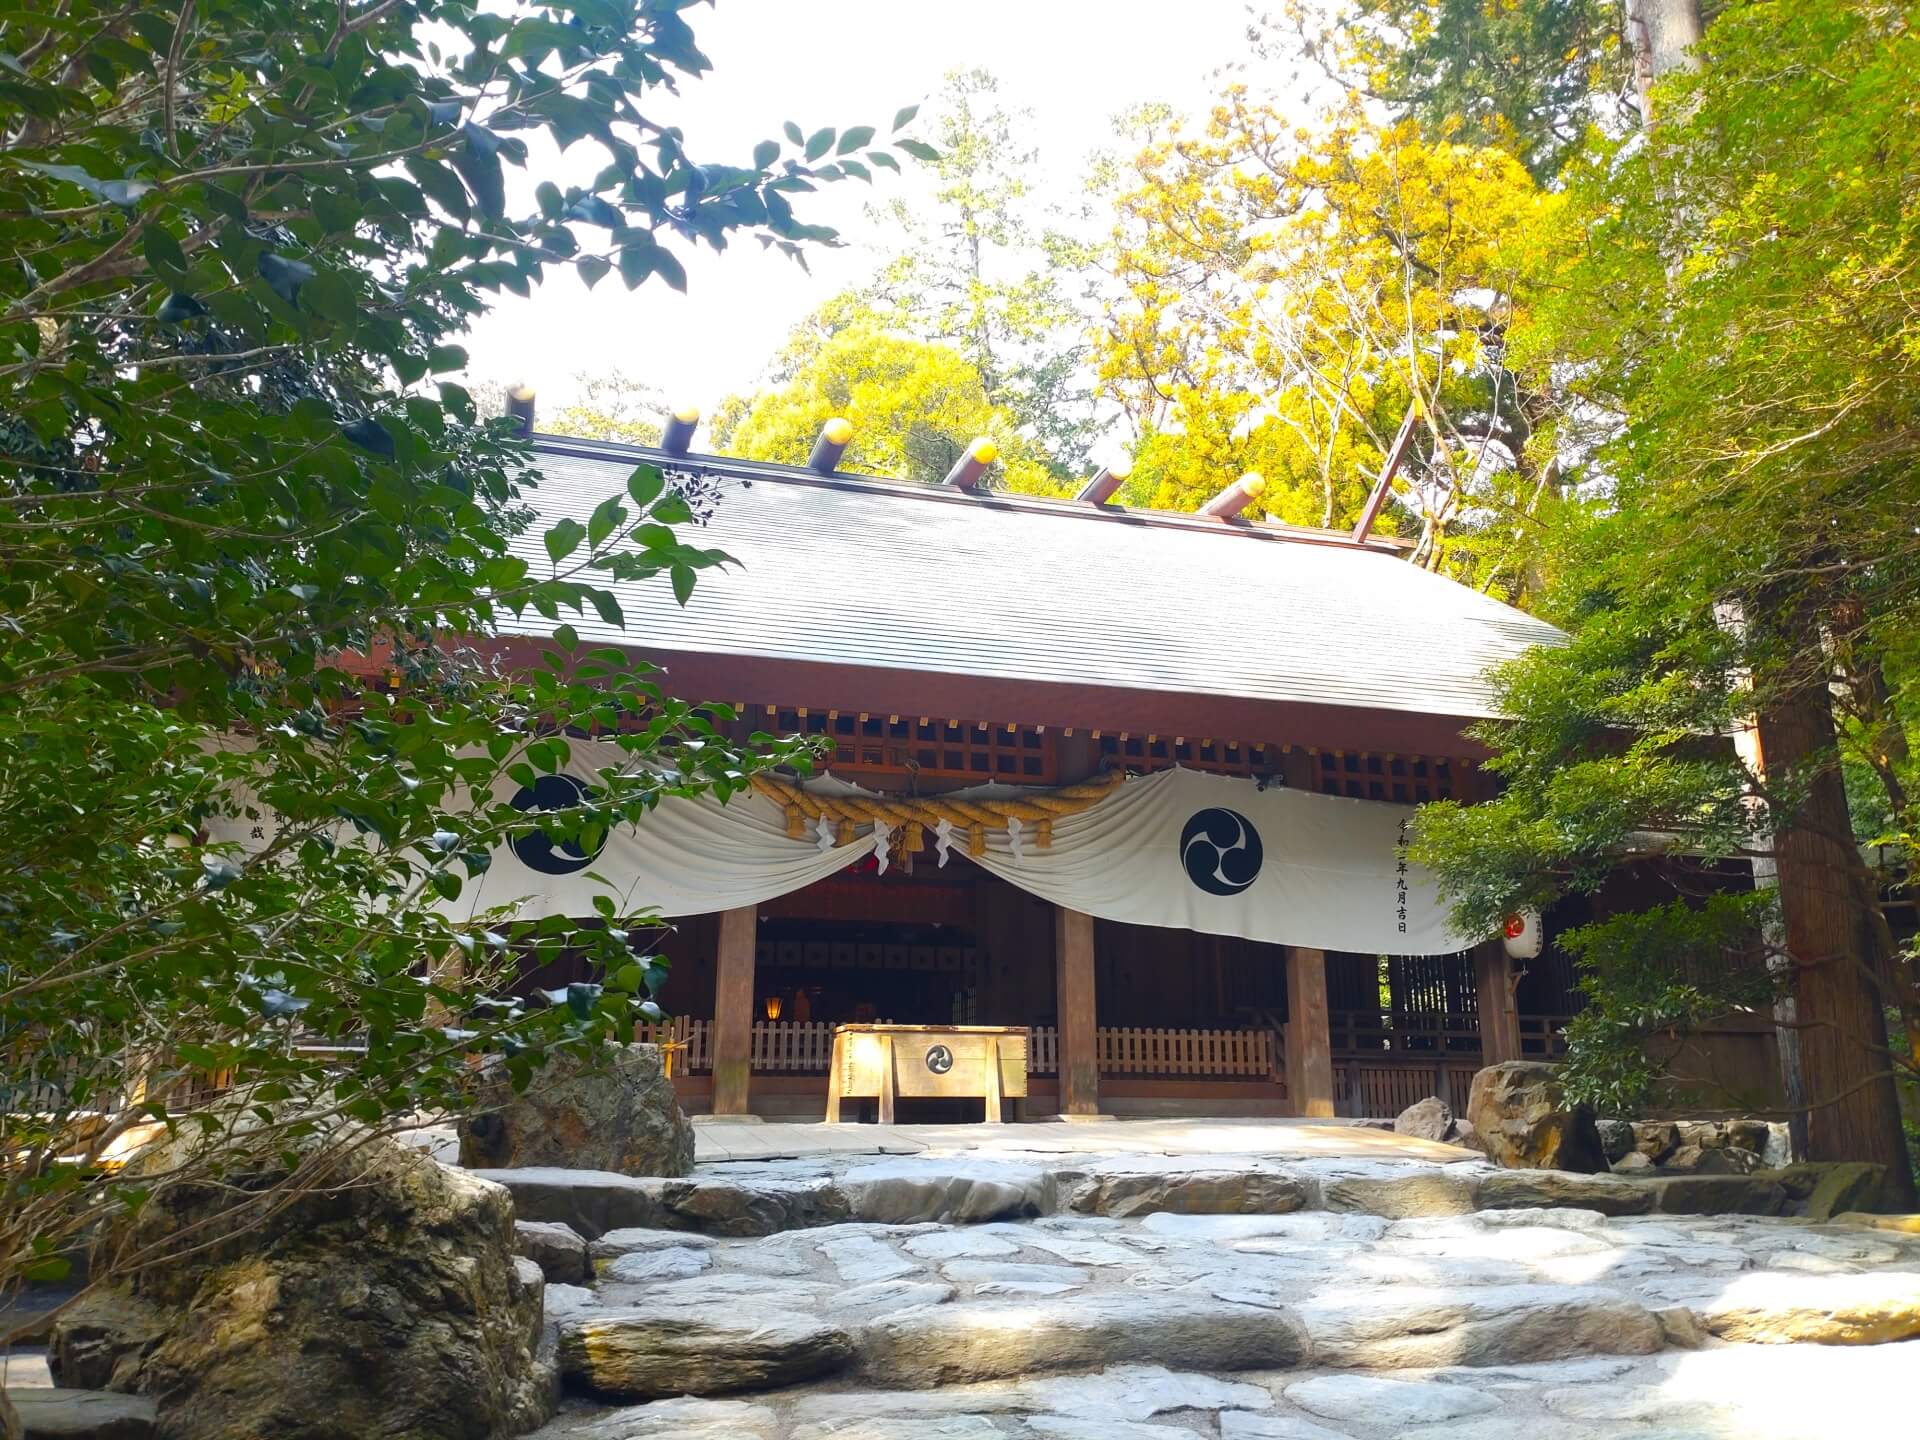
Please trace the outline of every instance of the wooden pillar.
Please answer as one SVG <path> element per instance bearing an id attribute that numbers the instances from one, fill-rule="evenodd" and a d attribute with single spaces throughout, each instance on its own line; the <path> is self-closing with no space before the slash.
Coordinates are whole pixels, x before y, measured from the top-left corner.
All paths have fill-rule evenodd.
<path id="1" fill-rule="evenodd" d="M 752 1033 L 755 1011 L 755 959 L 757 916 L 755 907 L 742 907 L 721 913 L 718 933 L 712 1056 L 712 1112 L 716 1115 L 749 1115 Z"/>
<path id="2" fill-rule="evenodd" d="M 1060 1115 L 1069 1119 L 1096 1116 L 1100 1113 L 1096 1025 L 1096 997 L 1092 916 L 1056 906 L 1055 927 L 1059 1101 Z"/>
<path id="3" fill-rule="evenodd" d="M 1335 1114 L 1329 1008 L 1324 951 L 1289 945 L 1286 949 L 1288 1015 L 1285 1054 L 1290 1102 L 1296 1116 L 1329 1117 Z"/>
<path id="4" fill-rule="evenodd" d="M 1511 964 L 1502 941 L 1497 939 L 1481 943 L 1474 951 L 1477 1010 L 1481 1043 L 1481 1065 L 1486 1066 L 1522 1059 L 1522 1050 Z"/>

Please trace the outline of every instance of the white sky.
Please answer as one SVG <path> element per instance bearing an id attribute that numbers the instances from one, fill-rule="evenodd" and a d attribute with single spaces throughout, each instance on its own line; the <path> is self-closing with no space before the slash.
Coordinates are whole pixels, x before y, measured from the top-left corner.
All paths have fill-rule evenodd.
<path id="1" fill-rule="evenodd" d="M 643 102 L 643 109 L 681 125 L 696 159 L 745 164 L 756 141 L 776 137 L 789 118 L 809 133 L 823 125 L 875 124 L 883 139 L 897 110 L 933 95 L 948 70 L 983 66 L 1000 78 L 1003 108 L 1032 110 L 1030 138 L 1041 163 L 1033 184 L 1041 199 L 1076 204 L 1086 155 L 1111 144 L 1113 115 L 1144 101 L 1166 102 L 1185 115 L 1203 112 L 1221 83 L 1215 72 L 1246 53 L 1243 0 L 961 0 L 722 0 L 687 12 L 714 69 L 706 79 L 685 85 L 679 102 Z M 874 190 L 848 180 L 795 199 L 800 218 L 838 227 L 847 248 L 810 254 L 811 275 L 748 238 L 721 255 L 675 247 L 690 272 L 689 294 L 682 296 L 655 279 L 631 293 L 611 274 L 590 293 L 568 269 L 555 267 L 528 299 L 504 294 L 468 336 L 471 378 L 533 384 L 544 412 L 566 404 L 575 372 L 616 368 L 710 414 L 726 393 L 749 390 L 791 326 L 827 297 L 871 272 L 886 236 L 861 213 L 869 197 L 911 193 L 914 161 L 901 155 L 909 180 L 880 171 Z M 588 140 L 569 150 L 557 175 L 535 156 L 526 173 L 508 167 L 510 207 L 530 204 L 532 180 L 584 178 L 604 164 L 604 153 Z"/>

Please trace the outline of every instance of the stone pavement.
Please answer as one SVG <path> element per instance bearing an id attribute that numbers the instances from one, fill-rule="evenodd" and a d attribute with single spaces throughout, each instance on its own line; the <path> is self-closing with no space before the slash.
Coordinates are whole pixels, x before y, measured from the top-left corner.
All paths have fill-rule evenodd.
<path id="1" fill-rule="evenodd" d="M 690 1180 L 636 1180 L 568 1172 L 494 1172 L 514 1188 L 523 1218 L 567 1221 L 593 1242 L 594 1283 L 547 1285 L 550 1342 L 570 1395 L 541 1440 L 721 1440 L 1183 1440 L 1196 1435 L 1228 1440 L 1563 1440 L 1590 1436 L 1669 1440 L 1815 1440 L 1907 1425 L 1920 1358 L 1920 1234 L 1776 1213 L 1806 1203 L 1808 1177 L 1703 1177 L 1688 1183 L 1498 1171 L 1458 1151 L 1423 1159 L 1366 1130 L 1205 1123 L 1217 1147 L 1167 1155 L 1144 1126 L 1012 1127 L 974 1144 L 914 1132 L 923 1149 L 899 1158 L 829 1153 L 795 1160 L 705 1163 Z"/>
<path id="2" fill-rule="evenodd" d="M 754 1122 L 694 1116 L 697 1162 L 791 1159 L 837 1155 L 1165 1154 L 1190 1156 L 1247 1155 L 1297 1159 L 1342 1157 L 1425 1159 L 1445 1163 L 1470 1159 L 1472 1154 L 1457 1148 L 1336 1120 L 1105 1118 L 1093 1123 L 1048 1119 L 994 1127 L 977 1124 L 897 1125 Z"/>

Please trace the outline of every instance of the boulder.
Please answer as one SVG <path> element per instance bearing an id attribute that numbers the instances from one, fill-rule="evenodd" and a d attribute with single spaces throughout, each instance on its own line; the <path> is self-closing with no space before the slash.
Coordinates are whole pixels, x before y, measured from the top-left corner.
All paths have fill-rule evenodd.
<path id="1" fill-rule="evenodd" d="M 1659 1163 L 1658 1169 L 1666 1174 L 1739 1175 L 1750 1174 L 1761 1167 L 1760 1155 L 1743 1148 L 1721 1145 L 1707 1147 L 1694 1143 L 1684 1143 Z"/>
<path id="2" fill-rule="evenodd" d="M 1598 1119 L 1595 1124 L 1601 1139 L 1603 1152 L 1609 1164 L 1616 1164 L 1625 1156 L 1635 1150 L 1635 1136 L 1633 1128 L 1629 1122 L 1618 1119 Z"/>
<path id="3" fill-rule="evenodd" d="M 855 1354 L 852 1338 L 846 1329 L 805 1315 L 747 1305 L 720 1307 L 681 1304 L 654 1306 L 601 1315 L 583 1315 L 562 1324 L 558 1352 L 563 1373 L 595 1393 L 610 1398 L 640 1400 L 683 1395 L 700 1396 L 777 1387 L 830 1374 L 844 1367 Z"/>
<path id="4" fill-rule="evenodd" d="M 1645 1153 L 1638 1150 L 1630 1150 L 1612 1163 L 1613 1173 L 1626 1175 L 1647 1173 L 1653 1169 L 1653 1163 Z"/>
<path id="5" fill-rule="evenodd" d="M 587 1059 L 565 1054 L 552 1055 L 524 1092 L 514 1093 L 505 1063 L 495 1056 L 483 1065 L 476 1080 L 478 1106 L 459 1123 L 459 1161 L 468 1168 L 564 1167 L 597 1170 L 632 1176 L 685 1176 L 694 1165 L 694 1129 L 677 1102 L 656 1045 L 611 1046 Z"/>
<path id="6" fill-rule="evenodd" d="M 534 1262 L 539 1268 L 545 1280 L 556 1283 L 581 1284 L 591 1282 L 593 1271 L 586 1241 L 569 1226 L 559 1222 L 515 1221 L 516 1253 Z"/>
<path id="7" fill-rule="evenodd" d="M 1650 1162 L 1657 1164 L 1676 1149 L 1681 1142 L 1677 1125 L 1669 1121 L 1637 1121 L 1630 1124 L 1634 1135 L 1634 1148 L 1646 1156 Z"/>
<path id="8" fill-rule="evenodd" d="M 167 1440 L 222 1440 L 237 1435 L 272 1435 L 278 1440 L 327 1440 L 343 1434 L 403 1434 L 423 1440 L 482 1440 L 519 1433 L 543 1422 L 555 1403 L 551 1370 L 538 1360 L 543 1288 L 537 1268 L 516 1256 L 512 1200 L 504 1189 L 448 1167 L 392 1139 L 334 1132 L 338 1159 L 321 1182 L 270 1207 L 233 1202 L 245 1190 L 279 1199 L 277 1159 L 216 1184 L 157 1183 L 139 1213 L 111 1225 L 101 1241 L 109 1253 L 164 1252 L 177 1243 L 197 1247 L 86 1294 L 54 1324 L 49 1362 L 59 1385 L 136 1393 L 154 1401 Z M 135 1156 L 129 1175 L 167 1175 L 189 1160 L 198 1136 L 184 1131 Z"/>
<path id="9" fill-rule="evenodd" d="M 1468 1119 L 1484 1142 L 1489 1159 L 1507 1168 L 1554 1169 L 1590 1174 L 1605 1171 L 1608 1165 L 1590 1105 L 1567 1103 L 1554 1066 L 1536 1062 L 1512 1061 L 1484 1068 L 1475 1075 L 1470 1092 Z"/>
<path id="10" fill-rule="evenodd" d="M 1438 1097 L 1430 1096 L 1408 1107 L 1397 1116 L 1392 1124 L 1394 1133 L 1440 1142 L 1444 1142 L 1451 1136 L 1454 1125 L 1454 1116 L 1448 1103 Z"/>
<path id="11" fill-rule="evenodd" d="M 1803 1213 L 1812 1219 L 1824 1221 L 1844 1212 L 1882 1209 L 1886 1166 L 1864 1162 L 1835 1162 L 1817 1166 L 1819 1173 L 1803 1204 Z"/>
<path id="12" fill-rule="evenodd" d="M 1450 1142 L 1457 1146 L 1474 1151 L 1484 1156 L 1487 1152 L 1486 1144 L 1472 1124 L 1464 1118 L 1456 1117 Z"/>

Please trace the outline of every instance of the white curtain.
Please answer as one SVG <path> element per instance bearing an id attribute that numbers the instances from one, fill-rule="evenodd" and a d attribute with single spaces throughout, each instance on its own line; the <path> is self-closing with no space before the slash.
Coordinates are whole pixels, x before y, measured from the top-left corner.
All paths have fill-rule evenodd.
<path id="1" fill-rule="evenodd" d="M 1465 948 L 1481 938 L 1454 934 L 1430 873 L 1398 856 L 1412 808 L 1313 794 L 1176 768 L 1127 782 L 1090 810 L 1053 822 L 1051 847 L 1040 849 L 1029 829 L 1017 848 L 1005 829 L 988 830 L 986 853 L 976 861 L 1008 882 L 1055 903 L 1105 919 L 1323 949 L 1375 954 L 1438 954 Z"/>
<path id="2" fill-rule="evenodd" d="M 1105 919 L 1323 949 L 1375 954 L 1437 954 L 1462 949 L 1483 937 L 1455 935 L 1429 873 L 1399 857 L 1412 808 L 1259 786 L 1247 780 L 1176 769 L 1126 781 L 1085 812 L 1052 821 L 1050 846 L 1041 848 L 1036 825 L 987 828 L 985 853 L 971 859 L 1010 883 L 1064 907 Z M 804 888 L 873 853 L 876 839 L 870 826 L 842 845 L 835 827 L 789 836 L 782 806 L 747 790 L 729 800 L 667 798 L 637 824 L 616 828 L 591 858 L 536 842 L 497 849 L 490 868 L 440 909 L 460 920 L 505 905 L 526 920 L 556 914 L 591 916 L 594 895 L 612 893 L 622 914 L 649 909 L 669 917 L 746 907 Z M 580 786 L 596 781 L 598 767 L 623 763 L 624 752 L 603 742 L 573 741 L 569 774 Z M 869 793 L 831 777 L 820 777 L 806 788 L 824 794 Z M 1024 792 L 993 784 L 957 794 L 1004 799 Z M 950 836 L 950 864 L 967 855 L 966 830 L 957 826 Z M 916 864 L 937 863 L 931 831 Z M 264 833 L 216 834 L 258 846 Z M 513 800 L 519 785 L 503 778 L 499 797 Z"/>

